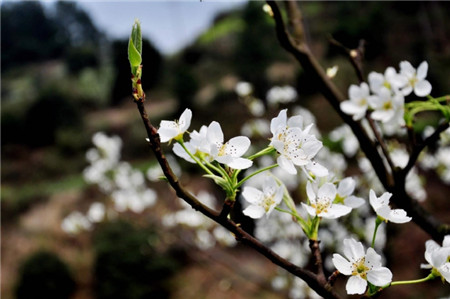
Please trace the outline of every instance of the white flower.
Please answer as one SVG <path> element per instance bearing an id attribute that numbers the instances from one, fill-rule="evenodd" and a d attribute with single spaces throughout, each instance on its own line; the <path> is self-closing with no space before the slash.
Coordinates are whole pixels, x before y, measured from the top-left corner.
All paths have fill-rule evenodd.
<path id="1" fill-rule="evenodd" d="M 395 120 L 402 124 L 403 119 L 404 103 L 404 98 L 402 94 L 396 93 L 392 95 L 391 91 L 384 87 L 379 90 L 378 96 L 373 96 L 369 98 L 369 104 L 374 110 L 371 115 L 373 119 L 386 123 Z"/>
<path id="2" fill-rule="evenodd" d="M 280 103 L 282 104 L 286 104 L 294 101 L 297 97 L 297 91 L 291 86 L 286 86 L 282 87 L 278 86 L 274 86 L 276 87 L 273 87 L 268 91 L 266 96 L 267 102 L 270 106 L 275 106 Z"/>
<path id="3" fill-rule="evenodd" d="M 72 234 L 76 234 L 84 230 L 90 230 L 92 227 L 92 223 L 81 213 L 77 211 L 70 213 L 68 216 L 63 219 L 61 226 L 62 230 L 67 233 Z"/>
<path id="4" fill-rule="evenodd" d="M 306 190 L 309 201 L 309 205 L 302 203 L 302 205 L 311 216 L 316 216 L 330 219 L 334 219 L 345 215 L 349 213 L 352 209 L 351 207 L 345 206 L 341 204 L 332 204 L 336 196 L 337 192 L 335 185 L 331 183 L 326 183 L 321 186 L 316 194 L 311 183 L 308 181 Z"/>
<path id="5" fill-rule="evenodd" d="M 209 125 L 206 136 L 208 143 L 210 146 L 210 153 L 213 159 L 232 168 L 237 169 L 244 169 L 248 168 L 252 165 L 253 161 L 241 157 L 248 149 L 251 143 L 248 137 L 242 136 L 234 137 L 224 144 L 224 136 L 220 124 L 214 121 Z"/>
<path id="6" fill-rule="evenodd" d="M 354 179 L 350 177 L 348 177 L 340 181 L 337 190 L 337 197 L 339 200 L 339 202 L 343 202 L 345 206 L 347 206 L 353 208 L 357 208 L 362 206 L 365 202 L 365 200 L 359 197 L 352 195 L 354 191 L 355 187 L 356 184 Z"/>
<path id="7" fill-rule="evenodd" d="M 92 203 L 87 213 L 87 216 L 88 220 L 94 223 L 100 222 L 104 219 L 105 215 L 105 206 L 103 203 L 99 202 L 96 202 Z"/>
<path id="8" fill-rule="evenodd" d="M 167 121 L 165 120 L 161 121 L 160 126 L 158 133 L 159 133 L 161 142 L 167 142 L 173 139 L 177 139 L 181 138 L 190 125 L 192 116 L 192 112 L 190 109 L 186 109 L 182 114 L 178 121 Z"/>
<path id="9" fill-rule="evenodd" d="M 348 294 L 363 294 L 367 287 L 367 281 L 376 286 L 384 286 L 388 284 L 392 281 L 392 272 L 387 268 L 381 266 L 381 256 L 375 252 L 374 248 L 368 248 L 365 254 L 364 252 L 364 248 L 361 242 L 358 242 L 352 238 L 350 239 L 344 239 L 344 254 L 345 258 L 339 254 L 333 254 L 332 262 L 338 271 L 350 277 L 346 285 L 346 290 Z"/>
<path id="10" fill-rule="evenodd" d="M 278 185 L 273 178 L 268 176 L 265 180 L 262 191 L 252 187 L 244 187 L 242 194 L 245 200 L 251 204 L 242 212 L 246 215 L 254 219 L 260 218 L 265 214 L 268 216 L 273 210 L 281 201 L 283 197 L 283 187 Z"/>
<path id="11" fill-rule="evenodd" d="M 384 75 L 380 73 L 374 72 L 369 73 L 368 78 L 370 88 L 374 93 L 378 94 L 383 87 L 394 92 L 397 92 L 399 88 L 404 84 L 401 76 L 397 73 L 393 67 L 388 67 L 385 71 Z"/>
<path id="12" fill-rule="evenodd" d="M 430 83 L 425 78 L 427 75 L 428 68 L 428 64 L 425 60 L 420 64 L 417 70 L 407 61 L 401 61 L 400 64 L 400 74 L 403 78 L 403 85 L 401 91 L 405 96 L 410 94 L 413 90 L 416 95 L 420 97 L 424 97 L 430 94 L 432 87 Z"/>
<path id="13" fill-rule="evenodd" d="M 331 79 L 333 79 L 336 75 L 339 69 L 339 68 L 336 64 L 335 66 L 327 68 L 326 71 L 327 77 Z"/>
<path id="14" fill-rule="evenodd" d="M 251 84 L 247 82 L 238 82 L 235 87 L 235 91 L 240 97 L 244 97 L 249 95 L 253 92 L 253 88 Z"/>
<path id="15" fill-rule="evenodd" d="M 410 221 L 412 217 L 408 217 L 406 213 L 403 209 L 391 209 L 389 205 L 389 200 L 393 193 L 385 192 L 378 198 L 375 193 L 371 188 L 370 193 L 370 203 L 373 208 L 378 216 L 387 221 L 398 223 L 405 223 Z"/>
<path id="16" fill-rule="evenodd" d="M 359 120 L 364 117 L 367 110 L 370 96 L 369 91 L 369 86 L 363 82 L 360 86 L 354 85 L 349 86 L 349 100 L 344 101 L 340 103 L 340 107 L 343 112 L 349 115 L 353 115 L 353 120 Z"/>
<path id="17" fill-rule="evenodd" d="M 425 246 L 426 247 L 425 256 L 426 261 L 430 264 L 427 265 L 421 265 L 421 268 L 434 268 L 442 277 L 444 279 L 450 284 L 450 261 L 449 263 L 450 255 L 450 235 L 446 235 L 444 238 L 442 247 L 438 245 L 435 241 L 431 240 L 426 241 Z"/>
<path id="18" fill-rule="evenodd" d="M 297 174 L 297 171 L 294 165 L 301 166 L 305 169 L 320 177 L 328 175 L 328 170 L 317 162 L 313 161 L 313 159 L 322 147 L 322 142 L 318 140 L 315 136 L 309 133 L 309 132 L 313 125 L 312 123 L 303 130 L 303 117 L 299 115 L 287 119 L 287 110 L 285 109 L 280 112 L 278 116 L 272 119 L 270 129 L 273 135 L 270 145 L 274 147 L 280 155 L 277 159 L 278 165 L 289 173 L 292 174 Z"/>

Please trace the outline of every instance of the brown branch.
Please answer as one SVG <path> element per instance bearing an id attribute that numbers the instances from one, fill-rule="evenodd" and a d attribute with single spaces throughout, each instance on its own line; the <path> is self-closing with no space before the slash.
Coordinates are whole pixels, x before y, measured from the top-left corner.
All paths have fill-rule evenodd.
<path id="1" fill-rule="evenodd" d="M 144 99 L 135 101 L 147 132 L 149 144 L 159 163 L 169 183 L 175 191 L 177 196 L 183 199 L 195 209 L 214 221 L 227 229 L 235 235 L 236 240 L 253 248 L 272 262 L 305 281 L 312 289 L 325 298 L 340 298 L 337 294 L 332 291 L 331 287 L 323 284 L 316 274 L 312 272 L 297 266 L 291 263 L 274 252 L 263 244 L 258 240 L 246 232 L 238 225 L 231 220 L 219 213 L 203 204 L 195 197 L 191 194 L 179 183 L 178 179 L 171 169 L 164 155 L 161 147 L 158 133 L 156 129 L 150 122 L 144 106 Z"/>
<path id="2" fill-rule="evenodd" d="M 371 128 L 374 134 L 376 139 L 378 142 L 387 161 L 392 172 L 395 171 L 395 166 L 393 163 L 386 145 L 375 124 L 369 113 L 368 114 L 367 112 L 366 117 Z"/>
<path id="3" fill-rule="evenodd" d="M 319 245 L 321 241 L 315 240 L 311 240 L 310 238 L 309 242 L 309 246 L 313 256 L 315 260 L 315 265 L 317 269 L 317 273 L 318 279 L 324 284 L 328 283 L 324 273 L 323 262 L 321 254 Z"/>
<path id="4" fill-rule="evenodd" d="M 358 48 L 354 49 L 349 49 L 347 48 L 342 44 L 333 38 L 330 38 L 330 43 L 335 46 L 343 53 L 346 55 L 354 69 L 360 83 L 365 82 L 364 78 L 363 65 L 362 61 L 363 61 L 365 50 L 365 41 L 360 39 L 359 43 Z"/>
<path id="5" fill-rule="evenodd" d="M 415 164 L 420 154 L 423 150 L 426 147 L 436 142 L 439 138 L 441 133 L 445 131 L 449 126 L 450 124 L 447 122 L 445 122 L 438 126 L 438 127 L 433 133 L 433 134 L 426 138 L 422 143 L 415 145 L 413 149 L 408 162 L 404 169 L 402 170 L 402 174 L 406 177 Z"/>
<path id="6" fill-rule="evenodd" d="M 296 43 L 286 30 L 282 16 L 276 2 L 268 0 L 267 3 L 271 7 L 275 24 L 275 31 L 280 44 L 285 50 L 293 55 L 303 68 L 305 72 L 316 84 L 321 92 L 345 123 L 349 125 L 359 142 L 361 149 L 371 163 L 374 170 L 378 178 L 386 190 L 393 193 L 393 202 L 398 206 L 406 210 L 416 224 L 429 234 L 434 240 L 441 242 L 446 234 L 450 233 L 449 226 L 441 223 L 422 208 L 411 197 L 407 195 L 405 188 L 405 177 L 404 173 L 395 172 L 389 172 L 386 168 L 382 158 L 376 147 L 359 122 L 354 121 L 351 116 L 344 113 L 340 108 L 340 103 L 346 99 L 334 84 L 326 75 L 320 65 L 310 51 L 306 43 Z M 293 10 L 298 10 L 298 5 L 289 5 L 286 9 Z M 296 26 L 301 26 L 301 23 L 296 23 Z M 296 15 L 292 13 L 287 15 Z"/>

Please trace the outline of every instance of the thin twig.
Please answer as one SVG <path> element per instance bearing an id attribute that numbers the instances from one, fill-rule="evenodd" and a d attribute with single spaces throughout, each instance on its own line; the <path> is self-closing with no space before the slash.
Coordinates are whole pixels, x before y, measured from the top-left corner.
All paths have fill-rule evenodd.
<path id="1" fill-rule="evenodd" d="M 447 122 L 440 125 L 439 125 L 435 131 L 421 143 L 416 145 L 413 149 L 408 162 L 404 169 L 402 169 L 402 174 L 406 177 L 415 164 L 420 154 L 423 150 L 426 147 L 432 144 L 437 141 L 440 137 L 441 133 L 448 129 L 450 124 Z"/>
<path id="2" fill-rule="evenodd" d="M 365 82 L 364 77 L 363 66 L 362 62 L 364 57 L 365 49 L 365 42 L 364 40 L 360 40 L 358 47 L 359 48 L 353 49 L 349 49 L 347 48 L 342 44 L 333 38 L 331 37 L 329 40 L 330 43 L 335 46 L 342 52 L 346 55 L 354 69 L 360 83 Z"/>
<path id="3" fill-rule="evenodd" d="M 393 163 L 386 145 L 380 133 L 375 124 L 373 119 L 371 117 L 368 113 L 366 117 L 378 143 L 379 144 L 386 159 L 393 173 L 395 170 L 395 166 Z"/>
<path id="4" fill-rule="evenodd" d="M 382 158 L 375 145 L 359 123 L 353 120 L 351 116 L 344 113 L 340 108 L 340 103 L 345 99 L 333 82 L 329 79 L 315 58 L 311 53 L 306 43 L 296 43 L 286 30 L 281 13 L 276 2 L 268 0 L 267 3 L 271 7 L 275 24 L 275 31 L 280 44 L 284 49 L 295 57 L 311 80 L 315 82 L 321 92 L 345 123 L 349 125 L 359 142 L 361 149 L 371 163 L 374 170 L 378 178 L 388 192 L 393 193 L 392 201 L 398 206 L 406 210 L 416 224 L 429 234 L 434 240 L 441 242 L 446 234 L 450 234 L 450 227 L 442 223 L 433 217 L 420 206 L 406 193 L 405 186 L 405 172 L 400 172 L 396 171 L 392 172 L 388 171 Z M 298 5 L 288 5 L 286 9 L 298 10 Z M 301 26 L 301 23 L 297 23 L 296 26 Z"/>
<path id="5" fill-rule="evenodd" d="M 195 209 L 214 221 L 227 229 L 235 235 L 236 240 L 251 247 L 277 265 L 303 280 L 320 295 L 326 298 L 340 298 L 331 289 L 324 286 L 322 282 L 318 279 L 317 275 L 312 272 L 297 266 L 291 263 L 274 252 L 263 244 L 258 240 L 246 232 L 238 225 L 226 217 L 222 217 L 221 214 L 203 204 L 194 196 L 190 193 L 179 183 L 178 179 L 171 169 L 163 153 L 160 142 L 159 136 L 156 129 L 149 120 L 144 104 L 144 99 L 141 101 L 136 101 L 137 106 L 147 132 L 149 144 L 159 163 L 169 183 L 175 191 L 177 195 L 189 204 Z"/>

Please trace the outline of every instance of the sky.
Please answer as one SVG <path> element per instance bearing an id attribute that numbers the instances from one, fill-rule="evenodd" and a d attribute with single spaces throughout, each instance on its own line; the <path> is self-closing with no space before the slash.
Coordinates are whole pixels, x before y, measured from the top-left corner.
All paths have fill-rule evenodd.
<path id="1" fill-rule="evenodd" d="M 138 18 L 141 22 L 143 36 L 149 38 L 157 49 L 166 54 L 172 54 L 192 42 L 195 38 L 209 27 L 217 13 L 235 8 L 243 5 L 247 2 L 243 0 L 225 1 L 209 0 L 197 1 L 193 0 L 177 1 L 154 1 L 77 1 L 82 8 L 84 8 L 91 17 L 96 26 L 110 37 L 115 38 L 128 38 L 135 19 Z M 47 6 L 52 4 L 54 0 L 43 1 Z"/>

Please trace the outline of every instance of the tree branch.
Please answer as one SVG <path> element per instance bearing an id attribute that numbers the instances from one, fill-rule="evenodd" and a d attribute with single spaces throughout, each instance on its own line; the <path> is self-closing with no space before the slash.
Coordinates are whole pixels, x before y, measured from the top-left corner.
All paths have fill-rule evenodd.
<path id="1" fill-rule="evenodd" d="M 415 164 L 420 154 L 423 150 L 426 147 L 436 142 L 439 138 L 441 133 L 445 131 L 449 126 L 450 124 L 447 122 L 445 122 L 438 126 L 438 127 L 433 133 L 432 135 L 425 139 L 422 143 L 415 145 L 410 156 L 408 163 L 402 171 L 402 174 L 406 177 Z"/>
<path id="2" fill-rule="evenodd" d="M 312 272 L 297 266 L 291 263 L 280 256 L 267 247 L 258 240 L 246 232 L 230 219 L 223 217 L 223 213 L 219 213 L 203 204 L 194 196 L 190 193 L 179 183 L 178 179 L 172 170 L 164 155 L 162 150 L 158 133 L 149 120 L 144 104 L 144 99 L 136 102 L 139 112 L 145 126 L 149 141 L 149 144 L 159 163 L 169 183 L 175 191 L 177 196 L 183 199 L 195 209 L 214 221 L 227 229 L 234 234 L 236 240 L 253 248 L 272 262 L 277 265 L 303 280 L 320 295 L 326 298 L 331 298 L 336 299 L 340 297 L 333 292 L 330 286 L 323 284 L 322 280 L 318 278 L 318 276 Z"/>
<path id="3" fill-rule="evenodd" d="M 330 38 L 330 43 L 335 46 L 343 53 L 346 55 L 354 69 L 360 83 L 365 82 L 364 77 L 363 66 L 362 62 L 364 57 L 365 47 L 365 41 L 360 39 L 359 43 L 358 48 L 354 49 L 349 49 L 333 38 Z"/>
<path id="4" fill-rule="evenodd" d="M 267 3 L 271 7 L 275 24 L 276 34 L 281 46 L 295 57 L 311 80 L 315 81 L 320 91 L 339 115 L 345 123 L 349 125 L 359 142 L 361 149 L 371 163 L 374 170 L 385 189 L 393 194 L 392 200 L 397 206 L 406 210 L 416 224 L 429 234 L 436 241 L 441 242 L 446 234 L 450 233 L 449 226 L 441 223 L 422 208 L 406 193 L 405 186 L 405 177 L 404 173 L 394 172 L 389 172 L 386 168 L 382 158 L 376 147 L 359 122 L 354 121 L 351 116 L 344 113 L 340 108 L 340 103 L 346 99 L 334 84 L 326 75 L 320 65 L 310 51 L 305 42 L 299 43 L 290 36 L 286 30 L 283 19 L 277 4 L 275 1 L 268 0 Z M 285 7 L 289 10 L 299 10 L 297 5 L 290 5 Z M 302 24 L 296 21 L 295 26 L 302 26 Z M 297 15 L 292 12 L 287 15 Z"/>

